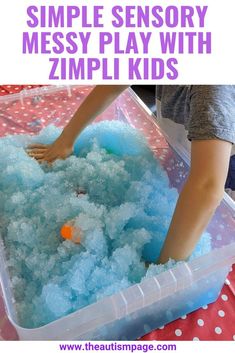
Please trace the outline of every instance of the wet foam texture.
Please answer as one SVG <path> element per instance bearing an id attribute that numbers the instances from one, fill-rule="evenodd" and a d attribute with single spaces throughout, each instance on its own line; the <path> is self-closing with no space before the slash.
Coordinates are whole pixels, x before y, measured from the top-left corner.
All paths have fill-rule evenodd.
<path id="1" fill-rule="evenodd" d="M 64 161 L 56 161 L 52 167 L 40 165 L 25 152 L 27 145 L 34 142 L 51 143 L 59 136 L 62 130 L 52 125 L 46 128 L 37 136 L 9 136 L 0 139 L 0 215 L 0 230 L 3 237 L 7 255 L 7 264 L 10 272 L 20 325 L 30 328 L 41 326 L 131 285 L 160 272 L 175 264 L 171 261 L 165 266 L 151 265 L 147 271 L 144 260 L 153 261 L 157 259 L 164 241 L 178 196 L 177 190 L 169 186 L 168 176 L 153 155 L 142 135 L 124 123 L 104 121 L 100 123 L 90 125 L 80 136 L 75 145 L 75 154 Z M 63 240 L 60 235 L 60 228 L 65 222 L 73 218 L 83 231 L 82 246 Z M 210 251 L 210 235 L 204 234 L 193 256 L 197 256 Z M 86 193 L 78 194 L 81 189 Z"/>

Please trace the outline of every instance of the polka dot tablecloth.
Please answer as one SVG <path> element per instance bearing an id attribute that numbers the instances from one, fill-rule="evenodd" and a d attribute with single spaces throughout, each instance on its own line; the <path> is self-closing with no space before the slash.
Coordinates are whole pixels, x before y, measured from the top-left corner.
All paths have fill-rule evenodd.
<path id="1" fill-rule="evenodd" d="M 219 297 L 216 302 L 204 307 L 165 326 L 160 328 L 141 338 L 143 340 L 230 340 L 235 340 L 235 267 L 234 265 L 228 276 L 225 284 Z M 0 136 L 7 134 L 16 134 L 24 132 L 31 133 L 37 133 L 45 125 L 48 118 L 60 127 L 67 123 L 76 110 L 77 103 L 71 100 L 69 107 L 65 96 L 52 95 L 47 105 L 42 108 L 42 101 L 40 97 L 25 99 L 24 104 L 14 100 L 4 106 L 1 105 L 0 114 Z M 167 151 L 165 141 L 160 135 L 156 136 L 156 131 L 145 122 L 141 125 L 140 119 L 136 119 L 136 124 L 140 130 L 144 132 L 153 150 L 163 162 Z M 4 305 L 0 294 L 0 340 L 18 340 L 18 336 L 8 320 L 4 309 Z M 31 85 L 25 86 L 16 86 L 6 85 L 0 87 L 0 95 L 6 95 L 19 92 L 23 89 L 30 89 L 36 87 Z M 127 109 L 134 122 L 139 113 L 136 110 L 136 106 L 131 104 L 130 98 L 127 97 Z M 106 118 L 112 119 L 113 114 L 117 113 L 116 109 L 113 105 L 106 113 Z M 81 93 L 88 93 L 92 89 L 87 87 Z M 82 100 L 78 93 L 77 100 Z M 186 177 L 182 174 L 182 178 Z"/>
<path id="2" fill-rule="evenodd" d="M 11 94 L 18 93 L 24 89 L 30 89 L 38 87 L 42 87 L 39 85 L 40 86 L 30 85 L 4 85 L 0 86 L 0 96 Z"/>

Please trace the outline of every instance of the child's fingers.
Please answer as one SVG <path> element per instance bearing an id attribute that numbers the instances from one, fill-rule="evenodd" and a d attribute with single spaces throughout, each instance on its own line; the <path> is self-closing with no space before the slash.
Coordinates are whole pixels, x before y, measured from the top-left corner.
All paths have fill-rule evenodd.
<path id="1" fill-rule="evenodd" d="M 47 149 L 32 149 L 25 151 L 28 152 L 26 153 L 30 155 L 43 154 L 41 153 L 45 154 L 46 150 Z"/>
<path id="2" fill-rule="evenodd" d="M 48 163 L 48 161 L 46 157 L 44 156 L 46 155 L 42 155 L 34 158 L 40 163 Z"/>
<path id="3" fill-rule="evenodd" d="M 41 152 L 37 151 L 38 152 L 30 152 L 28 153 L 29 157 L 38 159 L 39 158 L 43 158 L 45 156 L 45 152 Z"/>
<path id="4" fill-rule="evenodd" d="M 47 149 L 49 145 L 41 144 L 32 144 L 28 146 L 27 149 L 27 150 L 30 149 Z"/>
<path id="5" fill-rule="evenodd" d="M 45 145 L 33 145 L 27 150 L 27 154 L 31 157 L 35 159 L 40 163 L 46 163 L 50 164 L 54 163 L 57 159 L 64 159 L 67 157 L 66 156 L 60 153 L 58 153 L 50 148 L 49 149 L 49 145 L 45 146 Z M 35 149 L 33 148 L 31 147 L 35 147 Z"/>
<path id="6" fill-rule="evenodd" d="M 44 161 L 45 161 L 44 156 L 36 156 L 31 158 L 35 159 L 37 162 Z"/>
<path id="7" fill-rule="evenodd" d="M 39 153 L 32 153 L 33 157 L 38 161 L 46 163 L 51 163 L 51 160 L 54 160 L 54 155 L 51 155 L 50 151 L 46 150 L 43 151 Z"/>
<path id="8" fill-rule="evenodd" d="M 50 165 L 57 159 L 53 156 L 55 155 L 51 155 L 47 148 L 38 148 L 34 149 L 31 149 L 27 151 L 27 153 L 30 157 L 35 159 L 39 164 L 43 164 L 48 163 L 46 164 Z"/>

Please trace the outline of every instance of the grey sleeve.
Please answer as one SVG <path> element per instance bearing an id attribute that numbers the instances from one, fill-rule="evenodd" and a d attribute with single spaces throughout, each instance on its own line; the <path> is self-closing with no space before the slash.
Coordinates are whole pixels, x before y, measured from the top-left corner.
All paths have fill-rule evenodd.
<path id="1" fill-rule="evenodd" d="M 188 138 L 191 140 L 218 139 L 224 140 L 235 144 L 235 86 L 229 85 L 202 86 L 191 86 L 190 95 L 190 113 L 188 131 Z"/>

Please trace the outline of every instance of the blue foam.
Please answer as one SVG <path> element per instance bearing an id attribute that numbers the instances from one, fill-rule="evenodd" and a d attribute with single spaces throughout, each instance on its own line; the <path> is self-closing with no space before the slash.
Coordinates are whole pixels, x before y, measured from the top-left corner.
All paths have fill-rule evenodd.
<path id="1" fill-rule="evenodd" d="M 140 281 L 147 276 L 154 275 L 174 265 L 173 261 L 164 266 L 151 265 L 147 271 L 144 260 L 155 261 L 159 255 L 174 209 L 178 196 L 176 189 L 170 188 L 167 174 L 156 160 L 142 135 L 123 123 L 113 121 L 90 125 L 81 135 L 75 145 L 75 154 L 64 161 L 58 161 L 51 167 L 40 165 L 34 160 L 28 157 L 24 149 L 30 143 L 51 143 L 60 135 L 61 130 L 53 126 L 46 127 L 38 136 L 11 136 L 0 139 L 0 188 L 2 220 L 0 224 L 0 231 L 3 236 L 8 258 L 7 263 L 11 276 L 20 324 L 25 327 L 38 327 L 92 303 L 105 296 L 110 295 Z M 60 238 L 60 228 L 67 221 L 75 218 L 76 224 L 83 230 L 82 245 L 77 245 Z M 193 256 L 210 251 L 210 236 L 205 233 Z M 77 192 L 81 189 L 86 192 L 77 196 Z"/>

